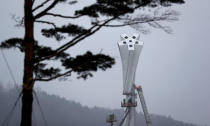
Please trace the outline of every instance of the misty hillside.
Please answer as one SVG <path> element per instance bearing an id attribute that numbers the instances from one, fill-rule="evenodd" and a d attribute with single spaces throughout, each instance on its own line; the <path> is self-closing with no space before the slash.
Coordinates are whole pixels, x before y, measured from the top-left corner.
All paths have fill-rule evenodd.
<path id="1" fill-rule="evenodd" d="M 117 125 L 119 122 L 123 114 L 123 110 L 121 109 L 117 110 L 113 110 L 95 107 L 94 108 L 90 108 L 83 106 L 80 104 L 73 101 L 69 101 L 63 98 L 54 95 L 50 95 L 44 92 L 38 91 L 37 93 L 44 115 L 45 115 L 48 126 L 108 126 L 110 125 L 105 122 L 107 115 L 112 113 L 114 112 L 117 116 L 118 122 L 114 125 Z M 14 104 L 14 103 L 17 98 L 17 90 L 15 89 L 10 89 L 9 91 L 5 91 L 0 84 L 0 125 L 2 125 L 2 123 L 5 119 Z M 172 119 L 171 117 L 167 117 L 158 115 L 152 115 L 151 117 L 153 124 L 153 126 L 194 126 L 196 125 L 186 123 Z M 35 126 L 45 126 L 45 123 L 35 98 L 34 97 L 33 124 Z M 9 125 L 7 126 L 15 126 L 19 125 L 20 121 L 21 99 L 18 103 L 16 108 L 9 118 Z M 142 113 L 138 113 L 137 116 L 137 125 L 140 126 L 146 126 L 145 123 Z"/>

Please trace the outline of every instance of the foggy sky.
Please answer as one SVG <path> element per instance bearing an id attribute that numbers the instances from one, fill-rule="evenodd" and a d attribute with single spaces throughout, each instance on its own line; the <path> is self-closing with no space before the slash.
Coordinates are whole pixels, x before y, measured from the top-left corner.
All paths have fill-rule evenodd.
<path id="1" fill-rule="evenodd" d="M 151 29 L 152 33 L 147 35 L 141 34 L 140 40 L 144 42 L 144 46 L 140 57 L 136 75 L 136 83 L 142 85 L 147 105 L 150 113 L 166 115 L 170 115 L 177 120 L 181 120 L 198 124 L 206 124 L 210 125 L 210 103 L 209 99 L 210 93 L 210 81 L 209 77 L 210 73 L 210 35 L 209 37 L 210 29 L 210 7 L 209 9 L 210 2 L 207 0 L 200 1 L 196 0 L 186 1 L 186 4 L 173 7 L 181 13 L 180 20 L 169 24 L 172 27 L 174 34 L 170 35 L 160 30 L 155 29 Z M 123 99 L 122 92 L 122 72 L 121 61 L 117 45 L 117 43 L 120 39 L 120 34 L 125 33 L 131 35 L 136 31 L 128 27 L 124 27 L 120 28 L 106 28 L 97 33 L 93 36 L 85 40 L 68 50 L 73 56 L 77 54 L 84 54 L 88 49 L 96 53 L 103 49 L 103 53 L 116 57 L 116 65 L 111 69 L 105 72 L 101 72 L 94 73 L 94 78 L 88 79 L 87 81 L 77 80 L 73 77 L 64 82 L 54 81 L 47 83 L 38 83 L 34 86 L 51 94 L 55 94 L 91 107 L 96 106 L 111 108 L 120 108 L 120 103 Z M 23 15 L 23 1 L 10 5 L 14 1 L 8 0 L 0 3 L 0 9 L 1 20 L 0 29 L 0 42 L 10 37 L 23 37 L 23 28 L 14 28 L 15 23 L 11 18 L 12 13 L 19 16 Z M 21 83 L 23 70 L 23 55 L 12 49 L 11 51 L 5 51 L 16 78 L 19 84 Z M 2 57 L 0 55 L 0 81 L 5 84 L 13 86 L 11 78 Z M 36 34 L 36 38 L 41 38 L 42 41 L 48 40 Z M 66 8 L 58 8 L 58 11 L 62 12 Z M 54 46 L 60 43 L 54 42 Z M 142 111 L 139 107 L 137 111 Z M 38 32 L 38 27 L 35 31 Z M 41 25 L 37 25 L 39 28 Z"/>

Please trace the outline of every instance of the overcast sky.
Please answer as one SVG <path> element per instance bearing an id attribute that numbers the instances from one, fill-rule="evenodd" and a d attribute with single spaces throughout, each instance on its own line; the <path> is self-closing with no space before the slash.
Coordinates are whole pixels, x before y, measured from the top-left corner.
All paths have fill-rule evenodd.
<path id="1" fill-rule="evenodd" d="M 179 21 L 168 24 L 172 27 L 174 34 L 170 35 L 160 30 L 151 29 L 152 33 L 147 35 L 141 34 L 140 40 L 144 42 L 144 46 L 140 57 L 136 75 L 136 83 L 142 85 L 148 108 L 150 113 L 165 115 L 170 115 L 175 119 L 198 124 L 207 124 L 210 126 L 210 103 L 209 99 L 210 93 L 210 34 L 210 15 L 209 0 L 204 0 L 200 1 L 196 0 L 186 0 L 186 4 L 184 5 L 174 7 L 182 14 Z M 121 61 L 117 45 L 117 43 L 120 39 L 120 34 L 124 33 L 131 35 L 136 31 L 128 27 L 122 27 L 124 28 L 108 29 L 103 29 L 98 33 L 82 42 L 69 50 L 72 55 L 82 54 L 88 50 L 90 50 L 96 53 L 103 49 L 103 52 L 116 58 L 116 65 L 111 69 L 104 72 L 98 72 L 94 74 L 94 78 L 89 79 L 86 81 L 69 78 L 69 81 L 62 82 L 54 81 L 47 83 L 36 83 L 35 87 L 45 91 L 51 94 L 55 94 L 81 103 L 90 107 L 97 106 L 108 108 L 120 108 L 120 103 L 123 99 L 122 92 L 122 72 Z M 3 0 L 0 5 L 1 24 L 0 25 L 0 42 L 11 37 L 23 37 L 23 28 L 14 28 L 15 22 L 11 19 L 11 15 L 23 15 L 23 1 L 14 3 L 12 0 Z M 22 80 L 23 62 L 23 55 L 14 50 L 9 51 L 4 51 L 6 55 L 17 80 L 20 84 Z M 0 56 L 0 80 L 3 84 L 12 86 L 12 80 L 4 62 L 2 56 Z M 45 39 L 36 34 L 36 38 L 40 38 L 44 41 Z M 63 8 L 58 8 L 58 11 L 63 11 Z M 138 111 L 142 111 L 139 105 L 138 107 Z"/>

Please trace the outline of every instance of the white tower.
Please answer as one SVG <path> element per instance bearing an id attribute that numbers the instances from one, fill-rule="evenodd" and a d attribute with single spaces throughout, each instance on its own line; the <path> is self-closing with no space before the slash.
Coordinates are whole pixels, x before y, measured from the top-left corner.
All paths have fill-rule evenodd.
<path id="1" fill-rule="evenodd" d="M 132 35 L 134 36 L 129 37 L 125 34 L 122 34 L 121 37 L 121 41 L 119 42 L 118 43 L 119 48 L 122 62 L 123 74 L 123 95 L 125 95 L 125 98 L 121 104 L 122 107 L 126 107 L 125 112 L 125 118 L 122 125 L 125 126 L 135 126 L 136 111 L 135 107 L 137 106 L 135 90 L 134 86 L 135 82 L 135 74 L 138 62 L 139 56 L 143 46 L 143 42 L 139 41 L 139 35 L 137 34 Z"/>

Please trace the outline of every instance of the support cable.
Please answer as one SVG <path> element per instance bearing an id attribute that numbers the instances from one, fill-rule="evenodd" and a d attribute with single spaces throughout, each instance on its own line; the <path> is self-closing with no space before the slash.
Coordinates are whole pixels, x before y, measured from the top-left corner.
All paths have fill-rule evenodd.
<path id="1" fill-rule="evenodd" d="M 2 49 L 0 49 L 1 51 L 2 56 L 5 62 L 8 69 L 10 75 L 12 79 L 19 94 L 19 95 L 14 104 L 11 110 L 8 114 L 6 118 L 3 122 L 1 126 L 5 126 L 4 125 L 8 126 L 9 124 L 10 119 L 11 119 L 16 106 L 17 106 L 17 104 L 20 99 L 22 95 L 22 91 L 19 90 L 18 86 L 13 73 L 11 68 L 5 55 Z M 45 121 L 45 125 L 48 126 L 48 125 L 43 112 L 40 105 L 38 98 L 35 91 L 34 90 L 35 98 L 37 101 L 37 103 L 40 109 L 41 113 L 43 117 L 44 123 Z M 34 114 L 35 126 L 36 124 L 36 118 L 34 113 L 33 116 Z"/>
<path id="2" fill-rule="evenodd" d="M 123 126 L 122 125 L 125 120 L 125 119 L 130 111 L 130 108 L 126 108 L 126 112 L 127 111 L 120 123 L 119 126 Z"/>
<path id="3" fill-rule="evenodd" d="M 12 108 L 6 117 L 1 126 L 5 126 L 4 125 L 8 126 L 9 124 L 10 119 L 11 119 L 13 114 L 18 102 L 20 99 L 22 95 L 22 93 L 21 91 L 17 98 Z"/>
<path id="4" fill-rule="evenodd" d="M 49 126 L 45 117 L 44 113 L 42 109 L 37 95 L 34 89 L 33 93 L 34 92 L 35 99 L 37 103 L 41 113 L 43 120 L 45 124 L 45 126 Z"/>
<path id="5" fill-rule="evenodd" d="M 37 123 L 36 115 L 33 107 L 33 114 L 32 112 L 33 119 L 32 117 L 33 120 L 32 125 L 34 126 L 38 126 L 37 125 L 36 121 Z M 34 121 L 34 125 L 33 124 Z"/>
<path id="6" fill-rule="evenodd" d="M 18 92 L 19 93 L 20 93 L 20 89 L 19 91 L 18 86 L 13 73 L 7 59 L 2 49 L 0 49 L 1 51 L 2 56 L 5 62 L 11 77 L 13 81 Z"/>
<path id="7" fill-rule="evenodd" d="M 17 91 L 19 94 L 12 108 L 6 117 L 1 126 L 5 126 L 4 125 L 8 126 L 9 125 L 9 121 L 11 120 L 13 114 L 18 102 L 20 99 L 22 95 L 22 91 L 19 90 L 18 86 L 13 73 L 11 68 L 5 55 L 2 49 L 0 49 L 1 51 L 2 56 L 5 62 L 8 69 L 10 75 L 13 81 Z"/>
<path id="8" fill-rule="evenodd" d="M 17 104 L 20 99 L 22 95 L 22 91 L 19 90 L 17 82 L 15 79 L 14 75 L 7 59 L 2 49 L 0 49 L 1 51 L 2 56 L 5 62 L 8 69 L 10 75 L 13 81 L 17 91 L 19 94 L 11 110 L 6 117 L 6 118 L 3 122 L 1 126 L 5 126 L 4 125 L 8 126 L 11 119 L 16 106 L 17 106 Z M 34 114 L 35 123 L 36 122 L 36 118 Z"/>

